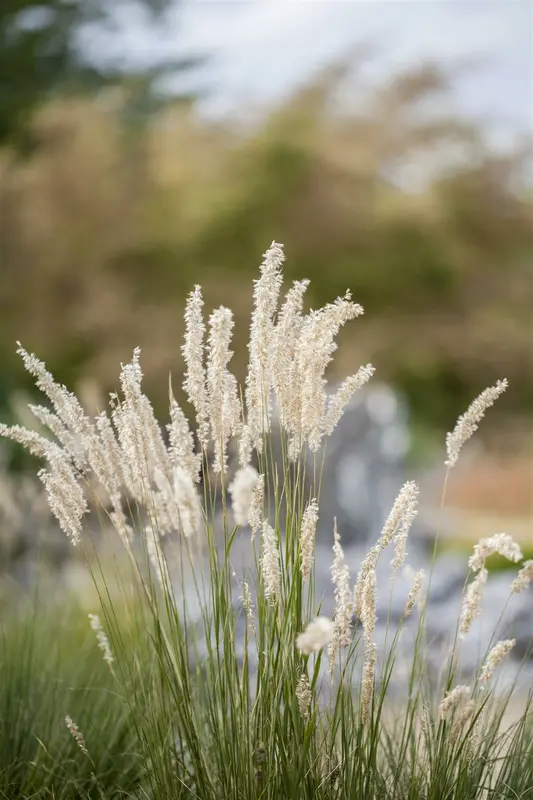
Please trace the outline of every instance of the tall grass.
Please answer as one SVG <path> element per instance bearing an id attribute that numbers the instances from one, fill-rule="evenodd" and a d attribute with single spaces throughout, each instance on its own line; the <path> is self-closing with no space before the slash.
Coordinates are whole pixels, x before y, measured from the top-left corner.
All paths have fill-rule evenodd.
<path id="1" fill-rule="evenodd" d="M 70 691 L 46 698 L 43 725 L 27 718 L 37 691 L 32 667 L 20 685 L 15 678 L 17 659 L 32 665 L 31 645 L 4 648 L 11 691 L 4 698 L 3 724 L 17 717 L 9 704 L 14 698 L 21 709 L 16 728 L 21 753 L 5 751 L 5 796 L 189 798 L 440 798 L 526 797 L 533 792 L 533 740 L 529 697 L 513 725 L 503 721 L 513 691 L 494 693 L 497 669 L 514 642 L 494 642 L 465 687 L 457 666 L 462 637 L 468 636 L 487 578 L 485 560 L 496 552 L 521 566 L 513 591 L 528 587 L 533 570 L 511 538 L 502 534 L 481 541 L 470 558 L 471 580 L 465 588 L 461 615 L 437 680 L 430 669 L 423 573 L 417 574 L 396 629 L 389 618 L 384 643 L 376 644 L 376 592 L 391 592 L 399 570 L 405 565 L 408 534 L 417 510 L 418 490 L 412 481 L 403 486 L 378 539 L 352 575 L 335 521 L 331 519 L 331 574 L 335 608 L 332 619 L 324 615 L 315 582 L 315 537 L 326 442 L 350 399 L 372 375 L 372 365 L 363 366 L 328 397 L 324 375 L 334 353 L 338 329 L 364 312 L 347 294 L 318 311 L 302 312 L 307 282 L 296 282 L 281 303 L 283 251 L 275 242 L 266 253 L 254 289 L 247 380 L 242 392 L 229 369 L 233 320 L 230 310 L 219 307 L 204 324 L 202 291 L 197 286 L 187 300 L 183 351 L 186 367 L 184 390 L 196 415 L 194 428 L 170 391 L 170 421 L 163 434 L 143 389 L 139 350 L 120 371 L 121 395 L 111 396 L 111 412 L 90 418 L 74 395 L 55 382 L 43 363 L 20 347 L 23 362 L 53 406 L 31 408 L 39 421 L 50 429 L 54 440 L 23 428 L 0 426 L 0 433 L 24 445 L 47 463 L 39 475 L 62 530 L 86 555 L 100 603 L 99 619 L 92 618 L 91 661 L 78 651 L 76 685 L 86 685 L 75 701 Z M 506 387 L 502 381 L 475 400 L 447 439 L 448 473 L 488 407 Z M 89 509 L 98 514 L 104 531 L 120 542 L 125 560 L 105 558 L 98 542 L 83 533 L 83 520 Z M 68 734 L 76 768 L 67 768 L 58 754 L 48 772 L 34 766 L 37 744 L 49 755 Z M 390 690 L 399 668 L 401 639 L 407 627 L 416 630 L 401 697 Z M 383 557 L 391 560 L 390 585 L 376 587 L 376 565 Z M 55 681 L 60 667 L 41 650 L 44 673 Z M 98 673 L 87 674 L 100 647 Z M 42 634 L 36 624 L 28 629 L 40 642 Z"/>

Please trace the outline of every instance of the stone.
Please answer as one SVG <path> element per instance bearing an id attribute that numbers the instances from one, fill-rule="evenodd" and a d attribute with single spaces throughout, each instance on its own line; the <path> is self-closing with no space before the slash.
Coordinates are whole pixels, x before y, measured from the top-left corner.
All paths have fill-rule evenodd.
<path id="1" fill-rule="evenodd" d="M 376 538 L 404 481 L 405 459 L 409 446 L 409 438 L 406 407 L 388 385 L 371 384 L 354 395 L 343 416 L 324 447 L 324 463 L 320 496 L 320 517 L 318 538 L 327 541 L 331 538 L 334 516 L 344 544 L 367 543 Z M 320 464 L 322 449 L 317 456 Z"/>

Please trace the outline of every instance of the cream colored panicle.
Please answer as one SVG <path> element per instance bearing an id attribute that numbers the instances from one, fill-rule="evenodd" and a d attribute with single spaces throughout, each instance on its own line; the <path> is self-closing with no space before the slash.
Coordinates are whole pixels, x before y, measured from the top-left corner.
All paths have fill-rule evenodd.
<path id="1" fill-rule="evenodd" d="M 309 284 L 309 280 L 296 281 L 287 293 L 278 315 L 277 323 L 273 331 L 272 362 L 272 376 L 281 423 L 285 430 L 293 434 L 299 431 L 301 423 L 300 392 L 300 376 L 296 367 L 296 358 L 303 318 L 302 314 L 304 296 Z"/>
<path id="2" fill-rule="evenodd" d="M 95 614 L 88 614 L 88 616 L 90 623 L 92 629 L 95 633 L 98 645 L 102 652 L 104 661 L 110 666 L 112 666 L 114 660 L 108 638 L 101 624 L 99 616 Z"/>
<path id="3" fill-rule="evenodd" d="M 492 677 L 494 669 L 496 669 L 516 644 L 516 640 L 514 639 L 500 641 L 492 648 L 485 663 L 482 668 L 479 679 L 480 684 L 484 685 L 489 682 Z"/>
<path id="4" fill-rule="evenodd" d="M 342 384 L 336 392 L 328 397 L 327 402 L 327 409 L 324 415 L 323 424 L 323 433 L 326 437 L 331 435 L 339 422 L 345 410 L 355 393 L 370 380 L 376 370 L 371 363 L 365 366 L 360 367 L 357 373 L 345 379 Z"/>
<path id="5" fill-rule="evenodd" d="M 270 394 L 272 386 L 272 366 L 271 362 L 274 326 L 274 317 L 277 310 L 282 281 L 281 267 L 285 258 L 282 245 L 274 242 L 265 254 L 260 269 L 260 278 L 254 282 L 254 305 L 252 315 L 248 347 L 249 351 L 249 364 L 246 382 L 246 393 L 247 423 L 249 427 L 252 445 L 260 451 L 262 444 L 262 434 L 270 429 Z"/>
<path id="6" fill-rule="evenodd" d="M 519 546 L 510 535 L 504 533 L 500 533 L 487 538 L 482 539 L 475 545 L 473 554 L 470 558 L 468 564 L 469 568 L 474 571 L 480 570 L 485 564 L 485 560 L 492 555 L 496 553 L 509 560 L 516 563 L 522 560 L 523 555 Z"/>
<path id="7" fill-rule="evenodd" d="M 203 302 L 201 287 L 197 285 L 187 298 L 185 314 L 185 327 L 184 342 L 181 348 L 186 367 L 184 377 L 183 387 L 189 401 L 195 409 L 198 428 L 197 432 L 199 440 L 203 448 L 207 447 L 209 436 L 209 413 L 206 383 L 206 375 L 204 363 L 205 337 L 205 325 L 203 317 Z"/>
<path id="8" fill-rule="evenodd" d="M 228 487 L 228 491 L 231 497 L 233 514 L 237 525 L 242 526 L 248 525 L 252 501 L 259 477 L 257 470 L 251 464 L 237 471 L 232 482 Z"/>
<path id="9" fill-rule="evenodd" d="M 334 630 L 334 625 L 331 619 L 320 615 L 310 622 L 304 632 L 299 635 L 296 640 L 296 646 L 304 655 L 308 655 L 313 652 L 317 652 L 330 643 Z"/>
<path id="10" fill-rule="evenodd" d="M 363 591 L 362 602 L 361 619 L 365 636 L 369 640 L 374 633 L 377 621 L 376 610 L 376 574 L 374 569 L 370 569 L 366 575 Z"/>
<path id="11" fill-rule="evenodd" d="M 169 458 L 173 467 L 180 466 L 189 474 L 194 482 L 200 482 L 201 454 L 195 452 L 193 433 L 190 429 L 188 421 L 182 409 L 175 399 L 170 384 L 169 386 L 170 424 L 167 425 L 169 440 Z"/>
<path id="12" fill-rule="evenodd" d="M 368 572 L 375 568 L 381 552 L 394 540 L 396 544 L 395 556 L 392 562 L 393 571 L 402 565 L 406 555 L 406 542 L 409 531 L 417 511 L 417 507 L 419 490 L 415 482 L 410 481 L 403 485 L 394 503 L 377 542 L 370 550 L 365 557 L 358 572 L 354 594 L 354 603 L 356 615 L 360 617 L 362 612 L 362 601 L 365 582 Z"/>
<path id="13" fill-rule="evenodd" d="M 362 719 L 364 725 L 368 724 L 371 716 L 374 691 L 375 675 L 377 656 L 377 647 L 375 643 L 371 641 L 365 641 L 365 659 L 364 663 L 361 696 L 361 701 Z"/>
<path id="14" fill-rule="evenodd" d="M 203 514 L 198 493 L 189 473 L 180 467 L 176 467 L 173 472 L 173 480 L 174 492 L 178 509 L 181 530 L 184 536 L 188 538 L 200 534 L 202 529 Z"/>
<path id="15" fill-rule="evenodd" d="M 528 587 L 533 579 L 533 560 L 527 560 L 519 571 L 517 576 L 511 585 L 511 593 L 519 593 Z"/>
<path id="16" fill-rule="evenodd" d="M 74 546 L 79 543 L 82 530 L 82 518 L 89 511 L 84 491 L 73 467 L 66 456 L 59 451 L 49 455 L 49 469 L 41 469 L 37 475 L 45 487 L 49 506 L 52 512 L 58 521 L 61 528 L 68 536 Z"/>
<path id="17" fill-rule="evenodd" d="M 334 558 L 331 570 L 334 587 L 335 607 L 333 636 L 328 648 L 328 652 L 330 664 L 329 672 L 332 679 L 337 656 L 339 648 L 348 646 L 351 639 L 351 624 L 353 612 L 353 599 L 350 587 L 350 576 L 337 528 L 336 518 L 334 524 L 334 542 L 333 546 Z"/>
<path id="18" fill-rule="evenodd" d="M 447 434 L 446 439 L 447 459 L 444 464 L 450 468 L 457 463 L 463 445 L 468 441 L 478 428 L 479 423 L 483 417 L 487 409 L 493 405 L 496 400 L 508 387 L 508 383 L 506 379 L 497 381 L 495 385 L 484 390 L 471 404 L 465 413 L 459 417 L 453 432 Z"/>
<path id="19" fill-rule="evenodd" d="M 236 380 L 227 368 L 233 354 L 230 348 L 234 323 L 232 313 L 228 308 L 221 307 L 212 313 L 209 319 L 209 328 L 207 366 L 208 403 L 211 434 L 215 449 L 215 458 L 213 468 L 215 472 L 225 471 L 227 458 L 227 444 L 230 437 L 236 430 L 239 423 L 240 413 L 240 406 L 237 395 Z"/>
<path id="20" fill-rule="evenodd" d="M 302 673 L 296 688 L 296 695 L 300 712 L 304 720 L 308 721 L 310 714 L 310 710 L 312 699 L 312 692 L 310 683 L 306 673 Z"/>
<path id="21" fill-rule="evenodd" d="M 253 489 L 248 512 L 248 523 L 251 529 L 252 535 L 252 540 L 255 535 L 261 529 L 263 521 L 263 512 L 265 489 L 265 476 L 262 474 L 258 476 Z"/>
<path id="22" fill-rule="evenodd" d="M 481 568 L 473 582 L 469 584 L 464 598 L 461 612 L 460 625 L 460 637 L 463 638 L 468 632 L 474 619 L 480 614 L 480 607 L 488 577 L 487 571 L 485 567 Z"/>
<path id="23" fill-rule="evenodd" d="M 84 737 L 79 728 L 77 724 L 73 721 L 71 717 L 67 715 L 65 718 L 65 723 L 71 735 L 75 741 L 80 750 L 87 756 L 89 755 Z"/>
<path id="24" fill-rule="evenodd" d="M 425 579 L 425 574 L 424 570 L 421 570 L 416 573 L 413 584 L 408 596 L 404 612 L 404 617 L 408 617 L 412 612 L 415 606 L 419 600 Z"/>
<path id="25" fill-rule="evenodd" d="M 22 357 L 25 369 L 36 379 L 35 384 L 50 400 L 58 417 L 67 429 L 73 434 L 84 434 L 88 420 L 77 397 L 55 381 L 53 377 L 47 370 L 45 364 L 38 359 L 34 354 L 30 354 L 17 342 L 18 347 L 17 353 Z"/>
<path id="26" fill-rule="evenodd" d="M 419 491 L 415 482 L 408 482 L 404 486 L 400 494 L 401 520 L 398 530 L 394 538 L 395 548 L 395 554 L 392 563 L 393 570 L 396 570 L 404 564 L 406 555 L 406 545 L 408 536 L 418 509 L 418 497 Z"/>
<path id="27" fill-rule="evenodd" d="M 241 598 L 243 607 L 245 611 L 248 622 L 251 627 L 253 627 L 254 619 L 254 608 L 250 590 L 249 585 L 245 580 L 243 583 L 243 594 Z"/>
<path id="28" fill-rule="evenodd" d="M 263 522 L 262 539 L 261 566 L 264 588 L 265 597 L 272 602 L 275 602 L 280 593 L 281 580 L 280 557 L 276 533 L 266 520 Z"/>
<path id="29" fill-rule="evenodd" d="M 319 511 L 317 499 L 312 499 L 308 504 L 303 514 L 302 519 L 300 537 L 300 565 L 303 581 L 306 582 L 309 578 L 313 563 L 315 544 L 315 538 Z"/>
<path id="30" fill-rule="evenodd" d="M 363 313 L 363 307 L 352 302 L 350 291 L 344 296 L 316 311 L 312 311 L 303 321 L 300 345 L 297 352 L 297 364 L 301 382 L 301 428 L 300 439 L 302 444 L 306 440 L 312 452 L 318 450 L 323 436 L 323 425 L 326 402 L 324 373 L 337 347 L 335 339 L 341 327 L 348 321 L 357 317 Z"/>
<path id="31" fill-rule="evenodd" d="M 448 691 L 439 706 L 439 715 L 442 720 L 446 720 L 455 709 L 465 701 L 469 699 L 471 692 L 471 687 L 464 685 L 458 685 L 452 690 Z"/>

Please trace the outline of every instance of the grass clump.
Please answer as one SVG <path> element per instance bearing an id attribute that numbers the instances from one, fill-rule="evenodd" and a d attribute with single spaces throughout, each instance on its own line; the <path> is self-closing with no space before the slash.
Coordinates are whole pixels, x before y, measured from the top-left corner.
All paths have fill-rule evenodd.
<path id="1" fill-rule="evenodd" d="M 303 312 L 307 281 L 296 281 L 281 304 L 283 248 L 274 242 L 266 253 L 254 289 L 247 379 L 242 392 L 230 370 L 233 317 L 227 307 L 214 310 L 205 326 L 201 288 L 196 287 L 187 299 L 183 353 L 186 366 L 184 390 L 196 415 L 193 427 L 170 389 L 170 421 L 163 432 L 144 393 L 139 350 L 120 372 L 121 393 L 111 396 L 111 410 L 89 418 L 76 397 L 57 382 L 35 356 L 18 348 L 27 368 L 52 405 L 31 408 L 55 439 L 18 427 L 0 426 L 0 431 L 46 462 L 39 474 L 58 522 L 73 544 L 84 549 L 101 604 L 98 613 L 85 623 L 92 647 L 90 660 L 77 655 L 73 684 L 85 687 L 74 702 L 70 689 L 48 699 L 41 729 L 25 717 L 18 727 L 23 753 L 6 754 L 5 774 L 21 796 L 61 797 L 224 798 L 435 798 L 524 797 L 533 786 L 532 733 L 529 697 L 513 726 L 502 722 L 512 693 L 498 697 L 492 690 L 499 666 L 515 643 L 510 639 L 490 644 L 468 686 L 459 682 L 458 654 L 478 610 L 488 577 L 484 561 L 497 551 L 520 568 L 512 591 L 524 591 L 533 576 L 518 546 L 504 533 L 482 540 L 473 551 L 457 632 L 435 681 L 430 668 L 432 644 L 425 634 L 425 574 L 417 573 L 396 630 L 388 623 L 384 643 L 377 633 L 376 592 L 391 590 L 399 570 L 405 566 L 407 537 L 418 506 L 418 488 L 412 481 L 404 484 L 376 542 L 353 574 L 342 545 L 342 533 L 332 519 L 331 579 L 335 605 L 332 616 L 325 615 L 315 587 L 315 543 L 325 445 L 353 394 L 373 375 L 372 365 L 361 367 L 329 395 L 324 378 L 340 327 L 364 312 L 348 293 L 317 311 Z M 506 386 L 503 381 L 479 396 L 447 439 L 449 471 L 489 405 Z M 98 514 L 103 528 L 119 541 L 127 563 L 107 558 L 82 526 L 89 509 Z M 409 625 L 415 639 L 400 700 L 391 689 L 398 669 L 400 642 Z M 26 715 L 33 698 L 32 672 L 13 693 Z M 378 586 L 375 567 L 391 551 L 391 586 Z M 60 738 L 71 750 L 74 767 L 68 773 L 56 746 Z M 47 757 L 48 770 L 35 768 L 36 731 Z M 59 674 L 62 667 L 41 650 L 45 674 Z M 86 671 L 99 658 L 93 677 Z"/>

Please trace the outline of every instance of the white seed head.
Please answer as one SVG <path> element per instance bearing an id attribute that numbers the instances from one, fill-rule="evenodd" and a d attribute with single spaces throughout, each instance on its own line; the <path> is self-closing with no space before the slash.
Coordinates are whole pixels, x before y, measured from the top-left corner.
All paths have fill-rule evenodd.
<path id="1" fill-rule="evenodd" d="M 234 323 L 232 312 L 223 306 L 212 313 L 209 319 L 209 332 L 207 350 L 207 381 L 209 417 L 211 429 L 211 435 L 215 448 L 215 459 L 213 468 L 215 472 L 225 471 L 226 467 L 227 455 L 226 449 L 229 438 L 235 431 L 239 423 L 240 413 L 240 404 L 238 400 L 236 380 L 228 370 L 228 366 L 233 354 L 230 348 Z"/>
<path id="2" fill-rule="evenodd" d="M 499 641 L 490 651 L 486 661 L 482 668 L 479 679 L 479 681 L 482 686 L 488 683 L 492 677 L 494 671 L 508 654 L 516 643 L 515 639 Z"/>
<path id="3" fill-rule="evenodd" d="M 377 623 L 376 610 L 376 573 L 374 569 L 370 569 L 366 575 L 363 587 L 361 619 L 365 635 L 368 639 L 372 638 Z"/>
<path id="4" fill-rule="evenodd" d="M 250 590 L 249 585 L 245 580 L 243 583 L 243 594 L 241 598 L 243 607 L 245 611 L 248 622 L 251 627 L 253 627 L 254 619 L 254 608 L 253 604 Z"/>
<path id="5" fill-rule="evenodd" d="M 68 729 L 80 750 L 87 756 L 89 756 L 84 737 L 79 728 L 77 724 L 73 721 L 71 717 L 67 715 L 65 718 L 65 723 Z"/>
<path id="6" fill-rule="evenodd" d="M 326 403 L 326 396 L 324 390 L 326 384 L 325 371 L 337 347 L 335 339 L 341 327 L 347 322 L 363 313 L 362 307 L 352 302 L 350 293 L 346 292 L 344 296 L 316 311 L 312 311 L 304 320 L 302 325 L 300 343 L 297 353 L 296 368 L 301 389 L 300 418 L 301 422 L 300 430 L 293 432 L 300 441 L 306 441 L 313 452 L 319 449 L 323 435 L 323 426 Z"/>
<path id="7" fill-rule="evenodd" d="M 232 482 L 228 487 L 228 491 L 231 497 L 233 514 L 237 525 L 242 526 L 248 525 L 254 493 L 259 479 L 259 475 L 256 469 L 252 465 L 248 465 L 237 471 Z"/>
<path id="8" fill-rule="evenodd" d="M 458 685 L 452 690 L 448 691 L 439 706 L 439 712 L 441 720 L 446 720 L 458 707 L 470 698 L 471 692 L 471 687 L 463 685 Z"/>
<path id="9" fill-rule="evenodd" d="M 248 512 L 248 523 L 251 529 L 252 535 L 252 540 L 255 535 L 261 529 L 263 520 L 263 513 L 265 486 L 264 475 L 262 474 L 258 476 L 253 489 Z"/>
<path id="10" fill-rule="evenodd" d="M 304 296 L 309 284 L 308 280 L 295 282 L 287 293 L 278 315 L 277 323 L 273 331 L 272 342 L 272 376 L 281 423 L 286 431 L 294 433 L 300 430 L 301 424 L 301 396 L 299 376 L 296 369 L 296 359 L 300 341 L 300 335 L 303 319 L 302 313 Z"/>
<path id="11" fill-rule="evenodd" d="M 170 415 L 171 421 L 167 428 L 169 439 L 169 455 L 170 461 L 173 467 L 179 466 L 189 473 L 194 482 L 198 482 L 200 478 L 201 458 L 201 453 L 195 453 L 194 438 L 185 414 L 175 399 L 172 393 L 171 387 L 169 387 L 169 393 Z"/>
<path id="12" fill-rule="evenodd" d="M 205 324 L 203 318 L 203 300 L 200 286 L 196 285 L 187 300 L 185 314 L 185 326 L 184 343 L 181 348 L 186 366 L 183 386 L 189 401 L 195 409 L 198 428 L 198 437 L 202 447 L 206 448 L 209 437 L 209 412 L 206 385 L 206 375 L 204 363 L 204 350 Z"/>
<path id="13" fill-rule="evenodd" d="M 317 499 L 312 499 L 308 504 L 303 514 L 302 519 L 300 537 L 300 565 L 303 581 L 306 582 L 309 578 L 313 563 L 315 544 L 315 538 L 319 511 Z"/>
<path id="14" fill-rule="evenodd" d="M 281 580 L 280 557 L 276 533 L 266 520 L 263 522 L 262 539 L 261 566 L 264 588 L 265 597 L 274 603 L 279 595 L 281 585 Z"/>
<path id="15" fill-rule="evenodd" d="M 304 632 L 297 637 L 296 644 L 297 648 L 305 655 L 318 651 L 330 643 L 334 630 L 334 625 L 331 619 L 320 615 L 310 622 Z"/>
<path id="16" fill-rule="evenodd" d="M 419 491 L 415 482 L 407 482 L 401 490 L 398 500 L 401 518 L 397 532 L 394 538 L 395 546 L 395 554 L 392 563 L 393 570 L 396 570 L 404 564 L 406 555 L 406 548 L 407 538 L 418 509 L 418 497 Z"/>
<path id="17" fill-rule="evenodd" d="M 94 614 L 87 614 L 90 621 L 91 628 L 95 633 L 98 645 L 102 652 L 104 661 L 110 666 L 113 664 L 114 659 L 111 650 L 108 638 L 102 626 L 98 615 Z"/>
<path id="18" fill-rule="evenodd" d="M 46 490 L 49 507 L 56 518 L 62 530 L 67 534 L 74 546 L 79 542 L 82 530 L 82 518 L 89 511 L 84 491 L 72 465 L 63 453 L 50 454 L 49 463 L 49 468 L 39 470 L 38 475 Z"/>
<path id="19" fill-rule="evenodd" d="M 447 459 L 444 464 L 450 469 L 456 464 L 463 446 L 471 437 L 478 428 L 479 423 L 483 417 L 487 409 L 493 405 L 496 400 L 508 387 L 508 383 L 506 379 L 497 381 L 495 386 L 485 389 L 471 404 L 465 413 L 460 416 L 453 431 L 447 434 L 446 439 Z"/>
<path id="20" fill-rule="evenodd" d="M 265 254 L 260 269 L 260 278 L 254 282 L 254 305 L 251 323 L 249 345 L 249 364 L 246 382 L 246 393 L 247 421 L 250 431 L 252 445 L 260 450 L 262 443 L 262 434 L 270 429 L 270 396 L 272 385 L 272 358 L 274 323 L 282 281 L 281 267 L 285 258 L 282 245 L 274 242 Z"/>
<path id="21" fill-rule="evenodd" d="M 533 560 L 527 560 L 519 571 L 517 576 L 511 585 L 511 593 L 519 593 L 528 587 L 533 579 Z"/>
<path id="22" fill-rule="evenodd" d="M 469 568 L 473 571 L 479 571 L 485 564 L 485 560 L 493 554 L 498 554 L 513 562 L 517 563 L 522 560 L 523 556 L 519 546 L 510 535 L 504 533 L 500 533 L 487 538 L 482 539 L 475 545 L 473 554 L 470 558 L 468 564 Z"/>
<path id="23" fill-rule="evenodd" d="M 174 468 L 173 475 L 173 481 L 174 493 L 178 510 L 180 527 L 183 534 L 187 538 L 201 534 L 203 517 L 202 509 L 197 491 L 189 473 L 179 466 Z"/>
<path id="24" fill-rule="evenodd" d="M 460 621 L 460 637 L 463 638 L 468 632 L 474 619 L 480 614 L 480 607 L 488 577 L 488 571 L 483 566 L 479 571 L 474 580 L 468 585 L 463 602 Z"/>
<path id="25" fill-rule="evenodd" d="M 331 570 L 334 587 L 334 594 L 336 602 L 334 616 L 334 638 L 339 646 L 344 647 L 349 645 L 351 639 L 350 632 L 353 613 L 353 599 L 350 587 L 350 574 L 346 562 L 335 519 L 334 524 L 334 542 L 333 546 L 334 558 Z"/>
<path id="26" fill-rule="evenodd" d="M 361 700 L 362 720 L 364 725 L 368 724 L 371 714 L 374 691 L 376 660 L 377 662 L 377 647 L 374 642 L 365 639 L 365 657 L 363 673 L 363 677 L 361 691 Z"/>
<path id="27" fill-rule="evenodd" d="M 323 421 L 323 435 L 330 436 L 336 427 L 353 396 L 361 387 L 367 383 L 374 373 L 375 369 L 371 363 L 364 366 L 360 367 L 357 373 L 345 379 L 345 380 L 336 392 L 328 397 L 327 402 L 327 407 Z"/>
<path id="28" fill-rule="evenodd" d="M 310 683 L 306 673 L 302 673 L 296 688 L 296 695 L 300 712 L 304 721 L 308 721 L 310 714 L 310 708 L 312 700 L 312 692 Z"/>
<path id="29" fill-rule="evenodd" d="M 417 603 L 425 580 L 425 574 L 424 570 L 421 570 L 416 573 L 413 584 L 408 596 L 404 612 L 404 617 L 408 617 Z"/>
<path id="30" fill-rule="evenodd" d="M 381 552 L 393 541 L 395 542 L 395 556 L 392 562 L 394 572 L 403 564 L 406 556 L 406 542 L 415 515 L 416 517 L 419 491 L 415 482 L 410 481 L 403 485 L 394 503 L 377 542 L 369 551 L 362 562 L 358 574 L 354 594 L 354 605 L 357 616 L 361 618 L 364 586 L 368 572 L 376 567 Z"/>

